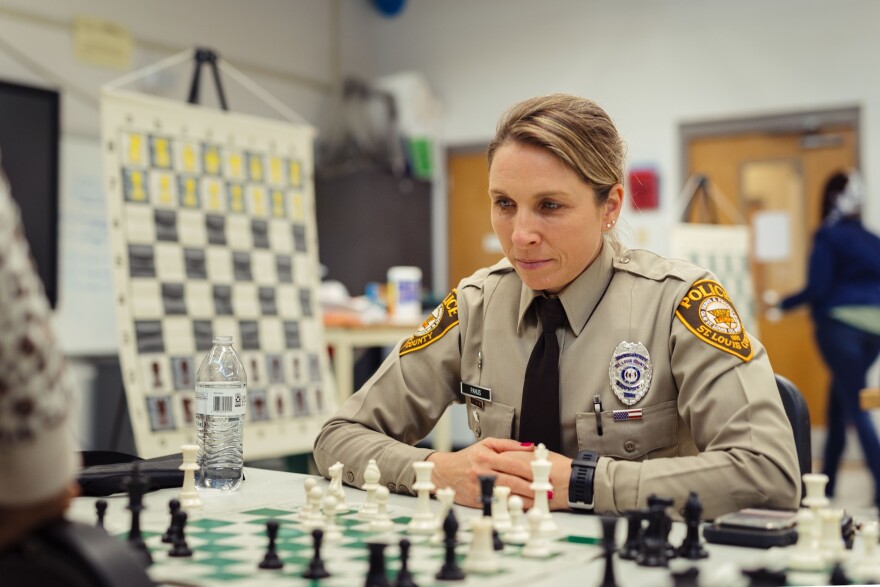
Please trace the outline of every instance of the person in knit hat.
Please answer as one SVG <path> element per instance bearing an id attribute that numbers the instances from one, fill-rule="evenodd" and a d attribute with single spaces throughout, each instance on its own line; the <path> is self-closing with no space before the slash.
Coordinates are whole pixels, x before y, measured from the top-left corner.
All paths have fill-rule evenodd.
<path id="1" fill-rule="evenodd" d="M 36 273 L 22 227 L 18 209 L 11 197 L 8 183 L 0 170 L 0 552 L 49 523 L 63 516 L 71 499 L 79 493 L 75 478 L 79 468 L 78 448 L 71 433 L 69 422 L 73 410 L 74 390 L 50 322 L 50 308 L 41 282 Z"/>

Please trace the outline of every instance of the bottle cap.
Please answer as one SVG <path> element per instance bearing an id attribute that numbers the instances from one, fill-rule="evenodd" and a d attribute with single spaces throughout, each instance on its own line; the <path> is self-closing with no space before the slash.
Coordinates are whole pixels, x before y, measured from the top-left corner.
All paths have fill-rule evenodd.
<path id="1" fill-rule="evenodd" d="M 233 336 L 213 336 L 213 344 L 230 345 L 233 343 Z"/>

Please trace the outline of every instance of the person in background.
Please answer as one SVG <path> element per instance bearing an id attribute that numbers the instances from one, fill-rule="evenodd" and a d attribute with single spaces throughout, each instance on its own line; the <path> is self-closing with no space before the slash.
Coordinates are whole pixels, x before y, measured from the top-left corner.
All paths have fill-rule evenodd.
<path id="1" fill-rule="evenodd" d="M 865 387 L 868 370 L 880 354 L 880 238 L 862 226 L 861 216 L 864 188 L 857 172 L 838 172 L 829 178 L 825 186 L 821 206 L 822 223 L 815 235 L 808 270 L 807 284 L 803 290 L 783 299 L 778 305 L 783 312 L 808 303 L 811 312 L 818 346 L 832 377 L 827 407 L 828 431 L 824 451 L 823 472 L 830 478 L 825 490 L 828 496 L 834 495 L 837 473 L 846 442 L 847 425 L 854 425 L 864 454 L 865 462 L 875 482 L 875 503 L 880 504 L 880 443 L 870 415 L 860 409 L 859 392 Z"/>
<path id="2" fill-rule="evenodd" d="M 326 422 L 315 443 L 314 459 L 323 475 L 339 460 L 347 483 L 361 487 L 368 460 L 376 459 L 384 483 L 393 491 L 412 494 L 413 461 L 433 461 L 433 484 L 456 489 L 455 502 L 473 507 L 479 503 L 478 476 L 492 474 L 530 507 L 533 499 L 531 463 L 535 445 L 542 442 L 551 452 L 551 508 L 618 513 L 645 507 L 651 494 L 672 500 L 679 513 L 691 492 L 697 492 L 707 519 L 746 507 L 797 508 L 801 486 L 793 436 L 764 347 L 746 332 L 724 287 L 706 269 L 621 245 L 613 232 L 623 206 L 624 146 L 609 115 L 593 101 L 574 96 L 557 94 L 525 100 L 504 114 L 488 150 L 491 221 L 506 258 L 463 279 L 409 339 L 401 341 L 371 379 Z M 477 443 L 451 454 L 417 447 L 452 402 L 466 403 L 468 423 Z"/>
<path id="3" fill-rule="evenodd" d="M 72 498 L 78 494 L 77 476 L 79 459 L 68 422 L 74 398 L 72 383 L 67 374 L 63 355 L 56 342 L 50 321 L 50 309 L 41 282 L 36 273 L 23 232 L 17 207 L 11 198 L 5 177 L 0 171 L 0 553 L 41 528 L 62 517 Z"/>

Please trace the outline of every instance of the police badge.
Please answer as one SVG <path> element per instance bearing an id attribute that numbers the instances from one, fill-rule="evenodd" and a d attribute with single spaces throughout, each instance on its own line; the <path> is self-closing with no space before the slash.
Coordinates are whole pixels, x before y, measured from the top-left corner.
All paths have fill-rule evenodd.
<path id="1" fill-rule="evenodd" d="M 617 345 L 613 352 L 609 367 L 609 377 L 612 390 L 623 403 L 629 406 L 633 405 L 644 397 L 650 386 L 653 373 L 653 369 L 647 348 L 641 342 L 635 343 L 623 341 Z"/>

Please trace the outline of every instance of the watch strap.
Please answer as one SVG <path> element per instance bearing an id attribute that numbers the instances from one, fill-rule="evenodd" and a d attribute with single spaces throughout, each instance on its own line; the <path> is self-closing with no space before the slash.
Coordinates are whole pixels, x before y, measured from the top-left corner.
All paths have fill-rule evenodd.
<path id="1" fill-rule="evenodd" d="M 594 493 L 593 488 L 595 471 L 599 456 L 597 451 L 586 450 L 579 452 L 577 456 L 572 462 L 572 469 L 569 487 L 569 507 L 573 509 L 592 510 L 594 506 Z"/>

